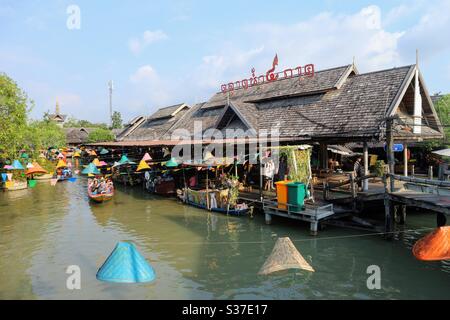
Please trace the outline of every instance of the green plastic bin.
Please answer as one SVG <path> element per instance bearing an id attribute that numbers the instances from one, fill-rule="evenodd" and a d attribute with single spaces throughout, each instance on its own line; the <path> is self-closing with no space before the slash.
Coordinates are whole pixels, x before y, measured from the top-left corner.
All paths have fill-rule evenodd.
<path id="1" fill-rule="evenodd" d="M 288 199 L 289 209 L 290 211 L 299 212 L 304 209 L 304 201 L 307 194 L 307 189 L 305 184 L 301 182 L 292 182 L 287 184 L 288 190 Z"/>

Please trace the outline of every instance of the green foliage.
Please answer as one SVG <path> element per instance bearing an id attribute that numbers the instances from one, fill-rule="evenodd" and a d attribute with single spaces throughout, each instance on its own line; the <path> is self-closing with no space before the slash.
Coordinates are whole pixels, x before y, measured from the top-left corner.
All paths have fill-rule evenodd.
<path id="1" fill-rule="evenodd" d="M 290 180 L 301 182 L 307 185 L 309 181 L 310 175 L 309 169 L 310 155 L 310 149 L 299 150 L 295 147 L 285 146 L 287 147 L 280 147 L 279 152 L 279 156 L 287 156 L 287 163 L 289 171 L 288 178 Z"/>
<path id="2" fill-rule="evenodd" d="M 29 148 L 28 148 L 35 159 L 39 154 L 39 150 L 46 149 L 51 146 L 58 148 L 64 147 L 66 144 L 66 136 L 62 128 L 52 121 L 44 120 L 40 121 L 34 121 L 30 123 L 28 130 L 28 136 L 27 140 L 29 144 Z"/>
<path id="3" fill-rule="evenodd" d="M 63 126 L 67 128 L 72 127 L 79 128 L 83 127 L 84 128 L 97 128 L 108 129 L 108 125 L 104 123 L 93 123 L 86 120 L 79 120 L 75 118 L 71 117 L 69 117 L 65 122 Z"/>
<path id="4" fill-rule="evenodd" d="M 374 174 L 378 177 L 382 177 L 384 175 L 385 171 L 385 162 L 382 160 L 377 160 L 374 165 L 373 170 Z"/>
<path id="5" fill-rule="evenodd" d="M 448 95 L 445 95 L 434 104 L 437 113 L 441 122 L 444 127 L 445 136 L 445 140 L 448 142 L 450 139 L 450 94 L 446 94 Z"/>
<path id="6" fill-rule="evenodd" d="M 95 129 L 89 133 L 88 138 L 88 142 L 92 143 L 95 142 L 103 142 L 112 141 L 114 140 L 114 136 L 112 132 L 110 130 L 101 128 L 97 128 Z"/>
<path id="7" fill-rule="evenodd" d="M 19 151 L 27 145 L 26 141 L 28 136 L 27 131 L 27 113 L 31 110 L 33 103 L 32 101 L 28 101 L 27 95 L 20 89 L 14 81 L 5 74 L 1 72 L 0 77 L 0 158 L 13 158 L 18 156 Z"/>
<path id="8" fill-rule="evenodd" d="M 117 111 L 114 111 L 112 117 L 112 129 L 121 129 L 122 127 L 122 122 L 121 113 Z"/>

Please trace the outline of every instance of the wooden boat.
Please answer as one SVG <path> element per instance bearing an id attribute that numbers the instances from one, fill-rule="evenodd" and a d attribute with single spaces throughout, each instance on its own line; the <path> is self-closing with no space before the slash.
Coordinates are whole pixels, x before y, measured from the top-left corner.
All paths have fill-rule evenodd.
<path id="1" fill-rule="evenodd" d="M 241 216 L 246 215 L 250 210 L 250 208 L 241 209 L 231 208 L 227 210 L 226 208 L 218 207 L 207 208 L 206 204 L 205 206 L 205 201 L 196 202 L 191 200 L 189 196 L 186 197 L 186 194 L 182 191 L 180 189 L 178 193 L 177 191 L 177 197 L 185 203 L 192 206 L 210 211 L 217 212 L 230 215 Z M 193 190 L 189 190 L 190 193 Z"/>
<path id="2" fill-rule="evenodd" d="M 88 188 L 88 195 L 89 199 L 95 202 L 100 203 L 107 201 L 112 199 L 114 195 L 114 189 L 109 193 L 92 194 L 92 193 L 90 190 L 90 188 Z"/>
<path id="3" fill-rule="evenodd" d="M 9 181 L 5 183 L 5 185 L 4 189 L 8 191 L 14 191 L 23 190 L 28 188 L 28 185 L 27 181 Z"/>
<path id="4" fill-rule="evenodd" d="M 235 209 L 231 209 L 227 211 L 227 209 L 219 208 L 211 208 L 210 211 L 217 212 L 225 214 L 233 215 L 237 216 L 241 216 L 246 215 L 249 211 L 250 210 L 249 208 L 243 209 L 238 209 L 240 210 Z M 206 206 L 187 200 L 186 199 L 185 203 L 192 206 L 203 209 L 208 210 L 208 208 L 206 208 Z"/>
<path id="5" fill-rule="evenodd" d="M 43 175 L 38 175 L 34 176 L 34 180 L 49 180 L 53 178 L 53 174 L 41 174 Z"/>

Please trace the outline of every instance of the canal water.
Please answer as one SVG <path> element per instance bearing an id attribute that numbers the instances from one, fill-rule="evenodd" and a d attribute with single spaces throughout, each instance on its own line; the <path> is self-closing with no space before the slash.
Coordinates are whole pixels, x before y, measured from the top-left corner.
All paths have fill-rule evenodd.
<path id="1" fill-rule="evenodd" d="M 401 234 L 392 241 L 387 241 L 379 236 L 346 229 L 329 227 L 314 238 L 309 235 L 309 226 L 303 223 L 274 218 L 272 226 L 265 225 L 263 217 L 232 217 L 208 212 L 180 204 L 176 200 L 153 196 L 138 188 L 118 188 L 115 198 L 109 203 L 93 204 L 88 201 L 86 190 L 87 179 L 81 178 L 74 183 L 62 182 L 53 187 L 47 182 L 40 182 L 35 189 L 0 194 L 0 299 L 432 299 L 450 299 L 450 262 L 422 262 L 415 260 L 411 252 L 413 243 L 429 231 L 422 229 L 435 227 L 435 216 L 425 214 L 409 214 L 406 228 L 418 230 Z M 120 240 L 132 240 L 154 268 L 157 276 L 154 282 L 146 284 L 113 284 L 97 281 L 95 276 L 98 269 Z M 277 237 L 289 237 L 316 272 L 293 270 L 265 276 L 256 274 L 270 253 Z M 81 290 L 68 290 L 66 268 L 75 264 L 81 268 Z M 367 267 L 375 264 L 381 269 L 381 289 L 368 290 L 367 285 Z"/>

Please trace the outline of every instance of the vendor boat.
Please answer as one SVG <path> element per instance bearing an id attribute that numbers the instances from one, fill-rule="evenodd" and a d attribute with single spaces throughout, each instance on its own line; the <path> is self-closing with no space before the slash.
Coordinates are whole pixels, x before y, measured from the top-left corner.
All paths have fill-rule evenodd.
<path id="1" fill-rule="evenodd" d="M 95 194 L 91 192 L 90 188 L 88 187 L 88 198 L 94 202 L 101 203 L 112 199 L 114 195 L 114 189 L 113 189 L 108 193 L 99 193 Z"/>
<path id="2" fill-rule="evenodd" d="M 245 203 L 237 204 L 232 208 L 225 204 L 220 204 L 221 194 L 227 194 L 228 190 L 208 190 L 209 197 L 207 202 L 206 195 L 207 194 L 206 190 L 193 190 L 188 188 L 183 190 L 178 190 L 177 195 L 180 200 L 189 205 L 199 208 L 214 212 L 217 212 L 230 215 L 241 216 L 248 214 L 251 209 Z M 214 201 L 212 201 L 211 197 L 214 197 Z"/>

